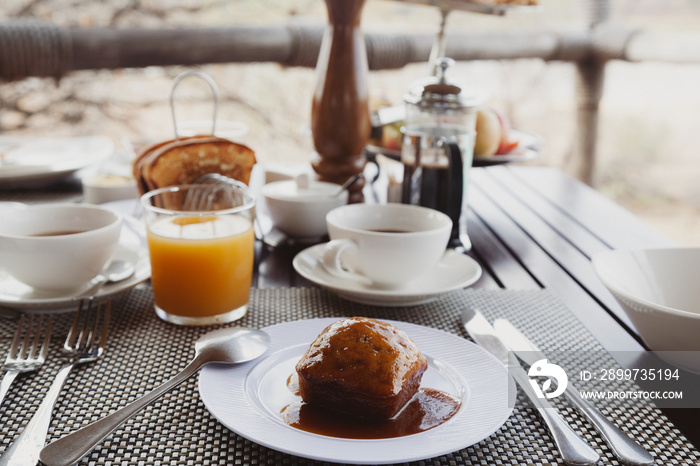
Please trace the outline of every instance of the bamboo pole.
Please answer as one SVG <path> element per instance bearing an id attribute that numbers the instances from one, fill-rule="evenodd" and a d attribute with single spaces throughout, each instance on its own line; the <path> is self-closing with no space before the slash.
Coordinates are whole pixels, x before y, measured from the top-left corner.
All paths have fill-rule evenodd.
<path id="1" fill-rule="evenodd" d="M 595 53 L 600 49 L 606 49 L 607 43 L 603 43 L 601 47 L 591 47 L 585 57 L 575 62 L 577 70 L 576 79 L 577 101 L 577 121 L 573 152 L 566 169 L 570 174 L 589 185 L 593 185 L 594 179 L 599 117 L 599 105 L 603 93 L 605 65 L 607 60 Z M 610 8 L 610 0 L 588 0 L 585 4 L 587 12 L 589 27 L 591 31 L 595 31 L 600 25 L 605 24 L 609 16 Z"/>
<path id="2" fill-rule="evenodd" d="M 11 81 L 31 76 L 56 77 L 78 70 L 132 68 L 149 66 L 194 65 L 217 63 L 240 63 L 275 62 L 285 66 L 315 67 L 322 36 L 322 26 L 294 25 L 263 27 L 152 29 L 67 29 L 44 23 L 13 22 L 0 25 L 0 80 Z M 578 62 L 593 56 L 603 62 L 612 59 L 639 61 L 657 60 L 662 61 L 700 63 L 700 34 L 661 34 L 615 28 L 601 24 L 589 31 L 551 31 L 493 34 L 449 34 L 446 54 L 457 61 L 531 58 L 552 61 Z M 430 35 L 391 35 L 371 33 L 365 35 L 370 70 L 397 69 L 411 63 L 427 62 L 434 37 Z"/>

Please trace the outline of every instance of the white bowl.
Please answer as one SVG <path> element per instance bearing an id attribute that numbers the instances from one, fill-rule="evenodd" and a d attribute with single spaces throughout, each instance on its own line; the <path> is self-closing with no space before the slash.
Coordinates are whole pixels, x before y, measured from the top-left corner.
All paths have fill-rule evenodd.
<path id="1" fill-rule="evenodd" d="M 282 231 L 293 237 L 318 237 L 327 235 L 326 214 L 335 208 L 346 204 L 348 199 L 348 191 L 343 191 L 339 196 L 334 196 L 340 188 L 338 184 L 316 181 L 309 181 L 308 186 L 295 180 L 285 180 L 272 182 L 264 185 L 261 192 L 266 205 L 267 210 L 274 225 Z"/>
<path id="2" fill-rule="evenodd" d="M 137 199 L 139 195 L 135 179 L 132 177 L 119 174 L 98 174 L 82 179 L 82 185 L 84 202 L 92 204 L 99 204 L 127 199 Z"/>
<path id="3" fill-rule="evenodd" d="M 645 343 L 663 359 L 676 366 L 700 373 L 700 288 L 698 280 L 700 276 L 700 248 L 684 248 L 680 247 L 639 250 L 616 250 L 598 254 L 591 259 L 597 275 L 621 305 L 636 327 Z"/>
<path id="4" fill-rule="evenodd" d="M 39 290 L 56 291 L 68 291 L 77 289 L 100 273 L 118 245 L 122 219 L 117 213 L 101 207 L 83 204 L 42 204 L 20 209 L 0 211 L 0 263 L 12 277 Z M 77 232 L 70 234 L 65 232 Z"/>

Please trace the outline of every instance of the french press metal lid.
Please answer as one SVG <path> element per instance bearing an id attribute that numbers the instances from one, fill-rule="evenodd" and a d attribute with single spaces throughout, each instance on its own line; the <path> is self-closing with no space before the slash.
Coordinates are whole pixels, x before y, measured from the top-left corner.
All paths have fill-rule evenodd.
<path id="1" fill-rule="evenodd" d="M 458 113 L 475 111 L 478 106 L 485 100 L 485 96 L 474 88 L 455 82 L 449 82 L 446 75 L 448 69 L 454 65 L 455 61 L 450 58 L 444 57 L 438 59 L 436 75 L 428 77 L 415 83 L 404 98 L 409 107 L 416 106 L 418 111 L 432 113 Z"/>

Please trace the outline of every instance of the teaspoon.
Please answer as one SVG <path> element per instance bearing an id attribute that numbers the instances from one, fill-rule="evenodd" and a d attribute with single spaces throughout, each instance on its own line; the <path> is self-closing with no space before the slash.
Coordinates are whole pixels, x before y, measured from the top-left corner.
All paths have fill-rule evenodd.
<path id="1" fill-rule="evenodd" d="M 116 428 L 139 411 L 193 375 L 204 365 L 211 362 L 232 363 L 240 363 L 252 360 L 264 354 L 270 344 L 270 336 L 260 330 L 230 327 L 215 330 L 200 337 L 195 344 L 195 357 L 183 370 L 171 379 L 137 400 L 107 416 L 51 443 L 41 450 L 40 461 L 47 466 L 65 466 L 74 464 L 91 451 Z"/>
<path id="2" fill-rule="evenodd" d="M 343 191 L 347 190 L 358 181 L 362 178 L 363 178 L 363 173 L 359 173 L 349 178 L 339 189 L 333 196 L 333 197 L 337 197 L 341 195 Z"/>
<path id="3" fill-rule="evenodd" d="M 135 265 L 127 260 L 115 259 L 109 263 L 105 269 L 96 277 L 95 282 L 91 287 L 75 299 L 96 295 L 101 289 L 103 285 L 110 283 L 115 283 L 126 279 L 132 276 L 135 271 Z"/>
<path id="4" fill-rule="evenodd" d="M 98 285 L 118 282 L 126 279 L 133 275 L 135 268 L 134 264 L 128 261 L 117 259 L 110 262 L 110 264 L 104 269 L 99 278 Z"/>

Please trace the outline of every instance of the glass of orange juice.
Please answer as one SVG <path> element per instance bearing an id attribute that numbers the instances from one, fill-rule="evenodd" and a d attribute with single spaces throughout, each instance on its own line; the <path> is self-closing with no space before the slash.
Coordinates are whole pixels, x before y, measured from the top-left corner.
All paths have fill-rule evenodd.
<path id="1" fill-rule="evenodd" d="M 253 227 L 255 201 L 244 186 L 219 186 L 215 190 L 209 184 L 166 187 L 148 192 L 141 199 L 146 225 L 151 267 L 151 277 L 156 313 L 162 320 L 181 325 L 204 325 L 229 322 L 242 318 L 247 312 L 254 260 L 254 236 Z"/>

